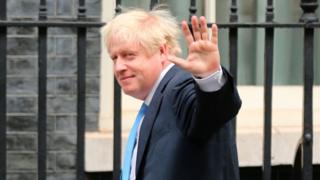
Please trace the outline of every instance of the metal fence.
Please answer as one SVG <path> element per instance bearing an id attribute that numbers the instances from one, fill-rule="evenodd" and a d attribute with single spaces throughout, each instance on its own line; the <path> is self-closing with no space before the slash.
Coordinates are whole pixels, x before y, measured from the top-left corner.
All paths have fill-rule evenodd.
<path id="1" fill-rule="evenodd" d="M 37 166 L 37 174 L 39 180 L 45 180 L 47 176 L 47 142 L 46 138 L 47 132 L 47 55 L 47 29 L 53 27 L 68 27 L 77 29 L 77 138 L 76 173 L 76 179 L 81 180 L 85 178 L 84 171 L 84 153 L 85 115 L 85 80 L 86 74 L 85 70 L 86 58 L 86 38 L 87 28 L 94 27 L 101 27 L 103 24 L 99 22 L 91 22 L 86 19 L 86 15 L 85 0 L 79 0 L 78 5 L 78 14 L 76 19 L 60 21 L 48 20 L 47 17 L 47 7 L 46 0 L 40 0 L 38 21 L 8 21 L 6 15 L 7 0 L 1 0 L 0 3 L 0 179 L 5 180 L 7 176 L 6 168 L 7 164 L 6 149 L 6 141 L 7 137 L 6 128 L 6 93 L 7 57 L 7 27 L 38 27 L 38 129 L 38 143 Z"/>
<path id="2" fill-rule="evenodd" d="M 303 11 L 299 22 L 295 23 L 277 23 L 273 22 L 274 14 L 273 0 L 268 0 L 266 9 L 265 22 L 261 23 L 244 23 L 238 22 L 238 8 L 236 0 L 231 0 L 230 13 L 230 22 L 226 23 L 218 23 L 219 28 L 225 28 L 229 29 L 229 53 L 230 64 L 229 69 L 237 81 L 238 35 L 239 28 L 261 28 L 265 29 L 265 62 L 264 66 L 265 70 L 264 89 L 264 123 L 263 172 L 263 180 L 271 180 L 271 159 L 272 97 L 273 68 L 274 32 L 275 28 L 300 28 L 304 29 L 304 54 L 303 58 L 304 64 L 304 83 L 303 130 L 295 162 L 295 168 L 297 171 L 296 179 L 312 180 L 313 167 L 312 166 L 313 126 L 312 107 L 313 68 L 314 34 L 315 28 L 320 28 L 320 24 L 315 12 L 318 6 L 317 0 L 301 0 L 300 4 Z M 85 118 L 85 86 L 86 38 L 87 27 L 101 27 L 103 23 L 87 21 L 86 16 L 85 0 L 79 0 L 78 15 L 78 19 L 71 21 L 55 21 L 47 20 L 46 0 L 40 0 L 39 15 L 39 21 L 9 21 L 6 17 L 6 0 L 0 0 L 0 179 L 6 179 L 6 137 L 6 94 L 6 74 L 6 66 L 7 27 L 38 27 L 38 78 L 38 171 L 38 179 L 42 180 L 46 179 L 47 144 L 46 139 L 46 123 L 47 111 L 46 107 L 47 99 L 46 100 L 47 91 L 46 87 L 47 81 L 46 77 L 47 73 L 47 29 L 50 27 L 72 27 L 77 29 L 77 53 L 78 57 L 77 74 L 77 152 L 76 160 L 77 180 L 84 180 L 84 148 Z M 113 180 L 119 180 L 121 162 L 121 93 L 119 85 L 115 81 L 114 88 L 114 164 Z M 189 10 L 190 16 L 196 13 L 197 9 L 195 0 L 191 0 Z M 116 0 L 116 13 L 121 13 L 121 0 Z M 150 9 L 159 2 L 158 0 L 150 0 Z M 208 27 L 212 24 L 208 22 Z"/>

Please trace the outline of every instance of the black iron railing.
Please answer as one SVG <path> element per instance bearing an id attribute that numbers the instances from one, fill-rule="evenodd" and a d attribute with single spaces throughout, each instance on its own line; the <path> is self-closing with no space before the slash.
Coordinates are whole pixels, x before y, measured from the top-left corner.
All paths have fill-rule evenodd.
<path id="1" fill-rule="evenodd" d="M 121 119 L 121 90 L 119 85 L 114 77 L 114 125 L 114 130 L 113 134 L 114 138 L 113 155 L 113 179 L 120 179 L 121 167 Z M 117 0 L 116 2 L 116 6 L 115 10 L 116 14 L 117 14 L 121 13 L 121 9 L 120 4 L 121 6 L 121 0 Z"/>
<path id="2" fill-rule="evenodd" d="M 77 28 L 77 55 L 78 59 L 77 66 L 77 139 L 76 172 L 76 179 L 81 180 L 85 179 L 84 170 L 84 147 L 85 143 L 84 139 L 85 129 L 85 80 L 86 48 L 86 36 L 87 28 L 94 27 L 100 27 L 104 24 L 100 22 L 91 22 L 86 20 L 86 15 L 85 0 L 79 0 L 78 14 L 78 18 L 69 20 L 57 21 L 47 19 L 47 7 L 46 0 L 40 0 L 39 13 L 39 21 L 9 21 L 6 17 L 6 0 L 1 0 L 0 3 L 0 179 L 3 180 L 7 179 L 7 175 L 6 168 L 7 164 L 6 147 L 6 94 L 6 82 L 7 42 L 7 27 L 38 27 L 38 129 L 38 147 L 37 176 L 39 180 L 45 180 L 47 177 L 47 127 L 47 77 L 47 30 L 51 27 L 70 27 Z"/>
<path id="3" fill-rule="evenodd" d="M 39 13 L 39 21 L 8 21 L 6 15 L 6 0 L 0 0 L 0 179 L 6 179 L 7 154 L 6 147 L 6 107 L 7 61 L 6 57 L 7 39 L 7 27 L 38 27 L 38 60 L 39 64 L 38 81 L 38 172 L 38 179 L 42 180 L 46 179 L 47 146 L 46 137 L 47 131 L 46 127 L 47 109 L 47 91 L 46 87 L 47 81 L 46 77 L 47 73 L 47 31 L 49 27 L 71 27 L 77 29 L 77 51 L 78 55 L 77 80 L 77 154 L 76 158 L 77 180 L 84 180 L 84 147 L 85 143 L 84 139 L 85 127 L 85 88 L 86 36 L 87 28 L 92 27 L 101 27 L 104 23 L 87 21 L 85 4 L 85 0 L 79 0 L 78 17 L 76 20 L 62 21 L 47 20 L 47 5 L 45 0 L 40 0 Z M 271 155 L 272 101 L 273 63 L 274 39 L 274 32 L 275 28 L 299 28 L 304 29 L 304 54 L 303 58 L 304 62 L 304 91 L 303 132 L 297 153 L 295 164 L 298 174 L 297 179 L 312 180 L 312 171 L 313 123 L 312 110 L 313 65 L 314 59 L 313 55 L 314 47 L 314 32 L 315 28 L 320 28 L 320 24 L 315 12 L 318 6 L 318 0 L 301 0 L 301 7 L 303 11 L 299 22 L 295 23 L 277 23 L 273 21 L 274 17 L 274 9 L 272 0 L 267 0 L 265 22 L 261 23 L 244 23 L 238 22 L 238 16 L 237 12 L 238 8 L 236 0 L 231 0 L 229 23 L 218 23 L 219 28 L 225 28 L 229 29 L 229 55 L 230 63 L 229 70 L 235 77 L 237 83 L 238 59 L 238 32 L 239 28 L 261 28 L 265 29 L 265 62 L 264 66 L 265 70 L 264 89 L 264 119 L 263 174 L 262 180 L 271 180 Z M 118 180 L 120 175 L 121 159 L 121 93 L 119 85 L 115 81 L 114 86 L 114 146 L 113 179 Z M 191 0 L 189 11 L 191 16 L 197 13 L 196 0 Z M 121 0 L 117 0 L 115 12 L 121 14 Z M 160 1 L 154 0 L 150 0 L 150 9 Z M 210 22 L 207 26 L 211 26 Z"/>
<path id="4" fill-rule="evenodd" d="M 47 97 L 46 99 L 47 91 L 47 27 L 39 27 L 38 34 L 38 91 L 38 160 L 38 180 L 46 179 L 47 161 L 47 104 Z M 47 21 L 47 9 L 45 0 L 41 0 L 39 8 L 39 21 Z"/>
<path id="5" fill-rule="evenodd" d="M 272 77 L 273 71 L 273 51 L 274 43 L 273 45 L 274 39 L 274 28 L 265 28 L 265 59 L 264 70 L 265 74 L 264 83 L 264 139 L 263 150 L 264 148 L 263 155 L 263 180 L 271 180 L 271 157 L 272 125 L 272 85 L 273 75 Z M 274 15 L 273 8 L 273 0 L 268 0 L 267 4 L 266 13 L 266 22 L 271 23 L 273 22 Z"/>
<path id="6" fill-rule="evenodd" d="M 6 77 L 6 69 L 7 65 L 6 60 L 6 54 L 7 36 L 6 38 L 7 32 L 7 28 L 1 26 L 0 29 L 0 179 L 6 179 L 6 162 L 7 164 L 6 157 L 6 105 L 6 86 L 7 82 Z M 4 21 L 5 19 L 6 21 L 6 1 L 1 1 L 0 10 L 0 20 Z"/>

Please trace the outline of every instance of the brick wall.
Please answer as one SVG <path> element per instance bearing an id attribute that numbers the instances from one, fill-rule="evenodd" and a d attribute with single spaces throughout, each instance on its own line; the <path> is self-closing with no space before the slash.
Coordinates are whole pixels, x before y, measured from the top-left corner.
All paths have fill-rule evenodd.
<path id="1" fill-rule="evenodd" d="M 7 180 L 35 180 L 37 176 L 37 93 L 38 86 L 37 81 L 37 74 L 38 70 L 37 65 L 37 28 L 8 28 L 7 61 L 7 132 L 8 136 L 7 141 Z M 76 29 L 68 28 L 48 28 L 48 60 L 47 64 L 48 70 L 48 83 L 47 108 L 48 116 L 47 123 L 48 134 L 47 138 L 48 158 L 48 180 L 75 180 L 76 124 L 76 74 L 77 70 L 76 33 Z M 86 81 L 86 98 L 86 127 L 87 131 L 96 131 L 98 127 L 99 93 L 100 69 L 100 37 L 98 28 L 93 28 L 88 30 L 87 39 L 87 63 L 86 70 L 87 74 Z M 7 0 L 7 13 L 8 19 L 25 20 L 36 20 L 38 16 L 38 9 L 40 0 Z M 58 18 L 77 18 L 77 12 L 78 0 L 47 0 L 48 11 L 49 19 Z M 87 12 L 87 16 L 99 22 L 101 11 L 101 0 L 86 0 Z"/>

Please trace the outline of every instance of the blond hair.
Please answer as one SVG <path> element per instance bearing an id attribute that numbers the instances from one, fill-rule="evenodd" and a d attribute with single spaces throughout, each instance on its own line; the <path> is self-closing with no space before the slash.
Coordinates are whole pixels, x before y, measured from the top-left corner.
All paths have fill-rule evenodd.
<path id="1" fill-rule="evenodd" d="M 153 54 L 161 45 L 165 45 L 168 47 L 170 54 L 177 54 L 181 52 L 181 49 L 178 40 L 179 33 L 180 31 L 177 23 L 175 18 L 171 15 L 169 11 L 165 9 L 154 9 L 150 11 L 147 11 L 139 9 L 129 9 L 124 12 L 116 16 L 102 28 L 102 35 L 105 47 L 109 48 L 113 39 L 123 42 L 130 42 L 137 43 L 142 46 L 149 55 Z"/>

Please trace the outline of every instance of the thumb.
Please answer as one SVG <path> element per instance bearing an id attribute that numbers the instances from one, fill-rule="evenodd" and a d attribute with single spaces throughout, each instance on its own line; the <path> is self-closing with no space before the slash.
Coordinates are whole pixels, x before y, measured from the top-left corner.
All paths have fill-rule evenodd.
<path id="1" fill-rule="evenodd" d="M 184 69 L 187 69 L 188 63 L 187 61 L 181 58 L 175 56 L 169 55 L 168 58 L 169 61 Z"/>

